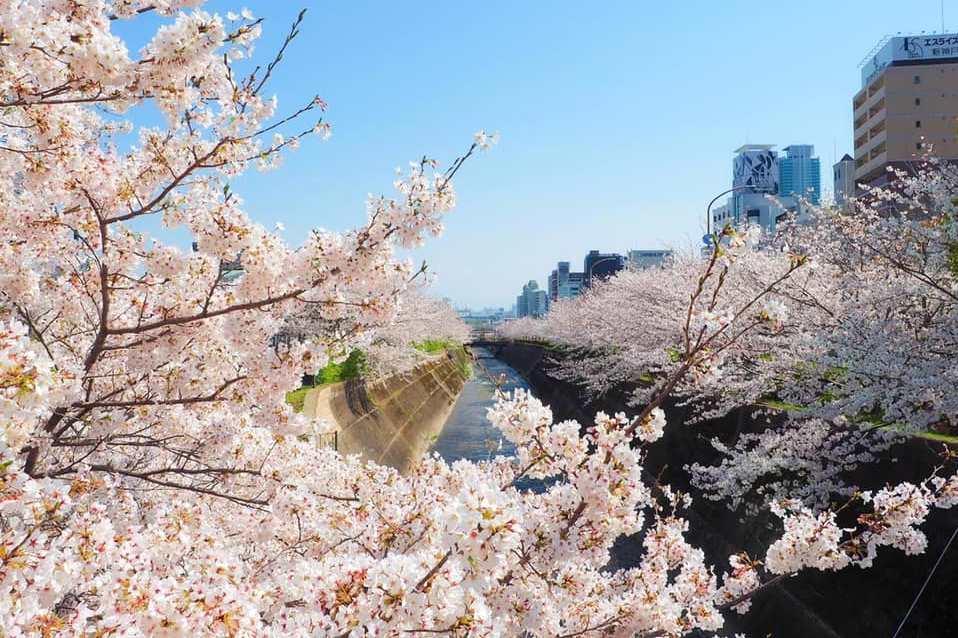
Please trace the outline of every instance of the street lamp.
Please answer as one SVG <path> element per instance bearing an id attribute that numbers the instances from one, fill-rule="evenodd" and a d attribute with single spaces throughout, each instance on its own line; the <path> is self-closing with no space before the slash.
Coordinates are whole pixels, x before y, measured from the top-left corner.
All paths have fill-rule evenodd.
<path id="1" fill-rule="evenodd" d="M 592 276 L 595 266 L 605 261 L 615 260 L 623 258 L 619 255 L 614 256 L 608 256 L 598 260 L 590 265 L 587 279 L 589 287 L 591 287 L 592 280 Z"/>
<path id="2" fill-rule="evenodd" d="M 715 202 L 726 195 L 737 191 L 754 188 L 749 185 L 743 185 L 741 186 L 734 187 L 724 191 L 719 194 L 711 200 L 707 207 L 707 236 L 711 236 L 711 208 Z"/>

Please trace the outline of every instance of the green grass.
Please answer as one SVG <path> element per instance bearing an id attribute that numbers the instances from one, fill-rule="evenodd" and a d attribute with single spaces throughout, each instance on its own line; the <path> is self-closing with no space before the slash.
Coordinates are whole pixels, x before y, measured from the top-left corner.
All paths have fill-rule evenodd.
<path id="1" fill-rule="evenodd" d="M 295 412 L 302 412 L 306 395 L 310 389 L 314 388 L 307 386 L 286 393 L 286 402 L 293 407 Z"/>
<path id="2" fill-rule="evenodd" d="M 445 352 L 450 353 L 455 361 L 460 372 L 466 379 L 471 378 L 473 371 L 472 366 L 462 344 L 448 340 L 427 340 L 416 344 L 412 347 L 427 354 L 439 354 Z"/>
<path id="3" fill-rule="evenodd" d="M 351 351 L 344 361 L 340 363 L 330 362 L 314 375 L 314 384 L 310 386 L 304 386 L 286 393 L 286 402 L 293 407 L 295 413 L 303 410 L 305 397 L 309 390 L 328 384 L 335 383 L 362 376 L 367 370 L 366 358 L 364 353 L 359 349 Z"/>
<path id="4" fill-rule="evenodd" d="M 314 382 L 316 386 L 339 382 L 359 377 L 366 373 L 367 369 L 366 355 L 360 350 L 356 349 L 351 351 L 347 358 L 341 363 L 330 362 L 315 375 Z"/>
<path id="5" fill-rule="evenodd" d="M 460 373 L 464 379 L 470 379 L 473 375 L 474 372 L 470 357 L 466 352 L 464 347 L 460 344 L 454 344 L 448 351 L 451 353 Z"/>
<path id="6" fill-rule="evenodd" d="M 428 354 L 437 354 L 446 350 L 453 349 L 462 345 L 460 345 L 448 340 L 427 340 L 413 345 L 415 349 Z"/>
<path id="7" fill-rule="evenodd" d="M 361 350 L 354 349 L 342 363 L 331 362 L 317 372 L 314 376 L 314 384 L 310 386 L 304 386 L 286 393 L 286 402 L 293 407 L 294 411 L 299 412 L 303 410 L 305 397 L 309 390 L 329 384 L 336 383 L 363 376 L 368 370 L 366 356 Z M 466 379 L 472 376 L 472 367 L 462 345 L 446 340 L 428 340 L 413 346 L 418 350 L 430 354 L 436 354 L 446 351 L 457 352 L 454 357 L 461 372 Z"/>

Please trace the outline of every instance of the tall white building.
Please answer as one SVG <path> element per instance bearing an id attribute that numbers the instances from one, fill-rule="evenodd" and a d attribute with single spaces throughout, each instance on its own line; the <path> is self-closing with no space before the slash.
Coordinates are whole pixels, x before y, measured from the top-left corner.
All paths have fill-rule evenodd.
<path id="1" fill-rule="evenodd" d="M 850 203 L 850 198 L 855 197 L 855 160 L 847 152 L 833 167 L 833 184 L 835 204 L 840 207 L 847 207 Z"/>

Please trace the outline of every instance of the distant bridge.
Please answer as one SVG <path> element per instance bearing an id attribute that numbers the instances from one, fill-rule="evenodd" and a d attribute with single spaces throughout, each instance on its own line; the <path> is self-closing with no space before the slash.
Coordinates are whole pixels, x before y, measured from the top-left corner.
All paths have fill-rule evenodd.
<path id="1" fill-rule="evenodd" d="M 499 349 L 505 344 L 505 340 L 500 336 L 496 330 L 488 328 L 474 328 L 471 332 L 469 341 L 464 345 L 474 347 L 480 347 L 489 349 L 498 354 Z"/>
<path id="2" fill-rule="evenodd" d="M 468 343 L 477 345 L 481 343 L 501 343 L 503 339 L 496 329 L 484 327 L 482 328 L 474 328 L 470 331 L 470 335 Z"/>

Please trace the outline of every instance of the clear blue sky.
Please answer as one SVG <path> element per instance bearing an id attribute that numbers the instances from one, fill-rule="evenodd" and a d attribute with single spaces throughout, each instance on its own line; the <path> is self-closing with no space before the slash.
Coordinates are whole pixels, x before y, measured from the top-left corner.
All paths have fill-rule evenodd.
<path id="1" fill-rule="evenodd" d="M 276 172 L 244 176 L 235 184 L 252 216 L 268 226 L 283 221 L 287 239 L 296 245 L 311 227 L 345 229 L 363 223 L 366 193 L 390 193 L 394 168 L 424 154 L 447 162 L 468 145 L 476 129 L 499 130 L 503 139 L 494 150 L 469 163 L 457 183 L 459 206 L 447 219 L 445 234 L 417 253 L 439 277 L 434 290 L 460 304 L 510 306 L 524 281 L 543 281 L 558 260 L 569 260 L 576 269 L 589 249 L 608 251 L 687 245 L 702 236 L 705 203 L 730 184 L 731 152 L 743 143 L 812 143 L 822 161 L 822 186 L 831 190 L 831 163 L 852 147 L 850 98 L 859 87 L 859 62 L 883 34 L 940 30 L 940 0 L 861 0 L 629 2 L 492 1 L 435 3 L 275 1 L 247 0 L 246 7 L 266 19 L 257 60 L 268 60 L 301 7 L 309 8 L 301 37 L 293 44 L 270 87 L 290 109 L 317 93 L 327 99 L 334 135 L 327 143 L 309 140 Z M 958 0 L 945 0 L 946 28 L 958 30 Z M 241 3 L 215 1 L 208 8 L 222 12 L 243 7 Z M 136 46 L 143 41 L 139 28 L 122 27 Z"/>

